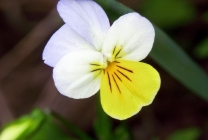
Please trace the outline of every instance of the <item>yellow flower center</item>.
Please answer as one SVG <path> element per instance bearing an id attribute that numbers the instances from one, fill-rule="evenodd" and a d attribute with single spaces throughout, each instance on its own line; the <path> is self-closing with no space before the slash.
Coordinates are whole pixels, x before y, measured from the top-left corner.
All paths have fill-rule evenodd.
<path id="1" fill-rule="evenodd" d="M 114 71 L 115 69 L 116 64 L 120 62 L 116 61 L 117 59 L 121 58 L 123 54 L 122 50 L 122 46 L 118 47 L 119 46 L 115 46 L 112 51 L 111 55 L 109 56 L 104 56 L 103 54 L 103 62 L 99 63 L 101 62 L 96 62 L 89 64 L 91 65 L 90 70 L 90 72 L 94 72 L 95 73 L 95 77 L 96 76 L 102 72 L 102 70 L 110 71 Z"/>

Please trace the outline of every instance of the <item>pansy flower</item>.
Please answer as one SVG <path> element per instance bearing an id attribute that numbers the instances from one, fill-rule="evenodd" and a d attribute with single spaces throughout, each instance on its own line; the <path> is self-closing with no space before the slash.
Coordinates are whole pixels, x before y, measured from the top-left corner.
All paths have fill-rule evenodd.
<path id="1" fill-rule="evenodd" d="M 151 104 L 160 87 L 160 77 L 157 71 L 151 66 L 145 63 L 139 61 L 143 60 L 148 55 L 152 48 L 154 40 L 155 34 L 153 26 L 148 20 L 137 13 L 131 13 L 123 15 L 113 23 L 111 27 L 107 16 L 103 9 L 96 3 L 90 0 L 60 0 L 58 3 L 57 8 L 60 15 L 65 23 L 59 30 L 55 32 L 48 42 L 43 53 L 43 59 L 45 63 L 53 68 L 53 77 L 55 85 L 60 93 L 68 97 L 76 99 L 87 98 L 95 94 L 100 90 L 100 98 L 103 110 L 112 117 L 121 120 L 127 119 L 140 111 L 142 107 Z"/>

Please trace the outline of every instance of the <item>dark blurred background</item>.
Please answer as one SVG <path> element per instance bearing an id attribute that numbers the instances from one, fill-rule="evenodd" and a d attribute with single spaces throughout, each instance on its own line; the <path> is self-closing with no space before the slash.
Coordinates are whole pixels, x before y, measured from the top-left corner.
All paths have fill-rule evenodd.
<path id="1" fill-rule="evenodd" d="M 88 99 L 76 100 L 65 97 L 58 93 L 54 85 L 52 77 L 52 68 L 44 64 L 41 57 L 44 47 L 50 37 L 63 23 L 62 19 L 58 15 L 56 8 L 57 0 L 0 0 L 0 127 L 5 124 L 24 114 L 29 113 L 34 107 L 48 108 L 58 113 L 87 132 L 92 134 L 92 125 L 96 117 L 96 95 Z M 200 139 L 204 140 L 208 140 L 208 103 L 191 92 L 172 77 L 161 68 L 151 59 L 144 60 L 154 66 L 159 72 L 161 76 L 162 84 L 161 88 L 153 103 L 149 106 L 142 109 L 140 113 L 127 120 L 130 129 L 135 139 L 148 140 L 154 137 L 162 139 L 167 139 L 169 135 L 180 129 L 192 128 L 196 128 L 200 130 Z M 198 63 L 208 74 L 208 0 L 118 0 L 123 4 L 137 11 L 146 17 L 152 22 L 161 28 L 187 52 L 197 64 Z M 115 127 L 120 121 L 113 120 Z"/>

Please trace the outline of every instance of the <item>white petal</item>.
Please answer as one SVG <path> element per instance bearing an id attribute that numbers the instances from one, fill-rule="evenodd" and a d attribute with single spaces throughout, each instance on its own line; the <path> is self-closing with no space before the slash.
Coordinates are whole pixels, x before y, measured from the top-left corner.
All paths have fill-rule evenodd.
<path id="1" fill-rule="evenodd" d="M 43 58 L 44 62 L 50 66 L 54 67 L 59 60 L 65 55 L 70 52 L 75 51 L 77 51 L 83 49 L 92 49 L 94 48 L 81 37 L 75 32 L 67 25 L 65 24 L 57 31 L 56 31 L 48 42 L 43 52 Z"/>
<path id="2" fill-rule="evenodd" d="M 100 89 L 101 75 L 101 70 L 93 71 L 95 66 L 91 64 L 102 64 L 103 62 L 103 56 L 100 52 L 90 50 L 86 50 L 86 51 L 73 52 L 68 54 L 61 58 L 61 59 L 54 68 L 53 73 L 53 77 L 55 82 L 55 86 L 56 86 L 60 93 L 66 96 L 77 99 L 82 98 L 87 98 L 93 95 Z"/>
<path id="3" fill-rule="evenodd" d="M 125 59 L 130 60 L 139 61 L 143 59 L 148 55 L 152 48 L 154 40 L 155 34 L 154 29 L 151 23 L 145 18 L 141 16 L 137 13 L 130 13 L 120 17 L 119 19 L 114 22 L 112 26 L 109 30 L 107 34 L 106 39 L 104 42 L 103 48 L 102 52 L 108 57 L 113 59 L 115 59 L 111 57 L 114 51 L 114 56 L 112 57 L 115 57 L 116 53 L 118 53 L 116 59 Z"/>
<path id="4" fill-rule="evenodd" d="M 75 31 L 81 36 L 94 46 L 97 50 L 101 50 L 101 49 L 105 35 L 110 26 L 108 18 L 103 10 L 98 4 L 91 0 L 60 0 L 57 6 L 58 11 L 60 15 L 63 19 L 66 24 L 67 24 Z"/>

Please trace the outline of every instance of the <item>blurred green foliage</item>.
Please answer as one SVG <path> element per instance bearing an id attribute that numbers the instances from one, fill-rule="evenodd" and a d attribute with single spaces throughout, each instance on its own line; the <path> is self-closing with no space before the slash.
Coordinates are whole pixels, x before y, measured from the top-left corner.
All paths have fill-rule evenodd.
<path id="1" fill-rule="evenodd" d="M 20 118 L 8 124 L 2 128 L 0 135 L 0 140 L 21 140 L 25 139 L 36 140 L 48 139 L 53 140 L 59 139 L 60 140 L 75 140 L 79 139 L 84 140 L 93 140 L 84 132 L 60 116 L 55 113 L 47 113 L 42 111 L 38 109 L 34 109 L 31 113 Z M 126 122 L 121 122 L 113 131 L 112 126 L 112 119 L 106 115 L 100 105 L 97 110 L 98 114 L 97 119 L 94 126 L 95 128 L 95 133 L 97 137 L 96 139 L 103 140 L 133 140 L 131 132 Z M 174 133 L 169 136 L 168 140 L 197 140 L 201 133 L 200 129 L 196 128 L 186 128 L 188 129 L 183 129 L 175 131 Z M 79 138 L 72 138 L 64 132 L 56 122 L 57 120 L 61 124 L 67 128 Z M 56 119 L 56 121 L 53 120 Z"/>
<path id="2" fill-rule="evenodd" d="M 61 116 L 54 112 L 44 111 L 39 110 L 41 109 L 34 109 L 30 114 L 26 115 L 25 115 L 6 125 L 1 129 L 0 138 L 0 140 L 27 140 L 25 139 L 34 140 L 94 140 L 90 136 L 80 129 Z M 132 140 L 132 135 L 131 137 L 130 131 L 126 123 L 124 122 L 122 123 L 117 127 L 113 130 L 112 129 L 112 119 L 108 116 L 104 112 L 100 104 L 97 109 L 98 113 L 97 120 L 96 120 L 94 125 L 96 137 L 98 137 L 95 139 L 104 140 L 112 140 L 110 139 L 119 140 Z M 70 131 L 73 136 L 73 137 L 68 134 L 67 135 L 63 129 L 64 128 L 68 130 L 66 131 Z"/>
<path id="3" fill-rule="evenodd" d="M 205 39 L 200 43 L 199 43 L 197 47 L 195 48 L 194 53 L 196 57 L 201 59 L 206 58 L 208 58 L 208 37 Z"/>
<path id="4" fill-rule="evenodd" d="M 133 140 L 133 135 L 132 137 L 131 131 L 127 124 L 128 123 L 122 122 L 121 123 L 114 131 L 114 132 L 111 137 L 112 140 Z"/>
<path id="5" fill-rule="evenodd" d="M 71 138 L 66 134 L 65 133 L 60 127 L 60 126 L 57 125 L 54 121 L 52 116 L 48 115 L 46 115 L 46 117 L 43 123 L 39 129 L 33 132 L 33 136 L 32 134 L 29 139 L 32 140 L 40 140 L 44 139 L 51 140 L 74 140 L 74 138 Z"/>
<path id="6" fill-rule="evenodd" d="M 48 114 L 38 109 L 36 109 L 31 112 L 31 113 L 20 118 L 8 124 L 4 127 L 2 129 L 0 135 L 0 140 L 27 140 L 25 139 L 34 140 L 49 139 L 70 140 L 68 137 L 53 120 L 51 116 Z"/>
<path id="7" fill-rule="evenodd" d="M 67 120 L 58 114 L 54 112 L 52 112 L 51 114 L 51 118 L 52 117 L 55 119 L 61 124 L 69 131 L 76 136 L 77 139 L 86 140 L 93 140 L 90 136 L 83 131 L 77 127 L 72 123 Z"/>
<path id="8" fill-rule="evenodd" d="M 142 13 L 149 19 L 158 26 L 162 28 L 173 28 L 179 26 L 181 26 L 190 22 L 193 21 L 196 15 L 195 7 L 189 2 L 185 0 L 144 0 L 142 5 L 141 8 Z"/>
<path id="9" fill-rule="evenodd" d="M 201 132 L 200 129 L 193 127 L 195 128 L 190 128 L 178 130 L 173 133 L 168 139 L 169 140 L 198 140 L 200 136 Z"/>
<path id="10" fill-rule="evenodd" d="M 15 121 L 8 124 L 2 128 L 0 135 L 0 140 L 6 140 L 21 139 L 29 137 L 35 131 L 40 127 L 42 122 L 43 122 L 45 118 L 44 114 L 43 116 L 39 110 L 34 110 L 31 114 L 24 116 L 16 120 Z"/>

